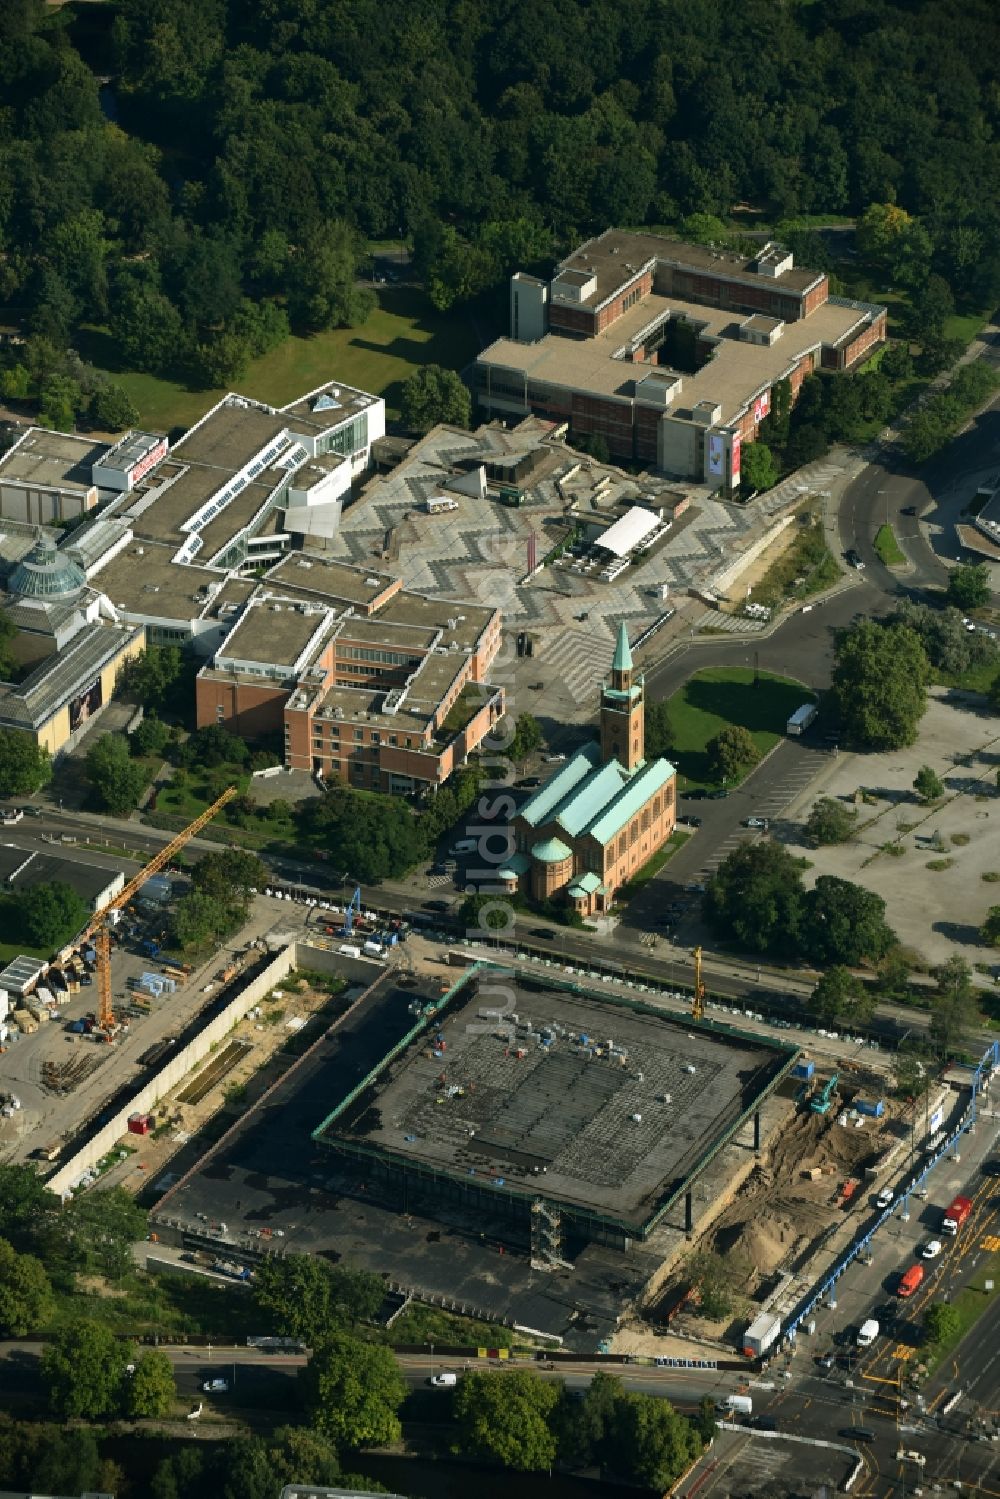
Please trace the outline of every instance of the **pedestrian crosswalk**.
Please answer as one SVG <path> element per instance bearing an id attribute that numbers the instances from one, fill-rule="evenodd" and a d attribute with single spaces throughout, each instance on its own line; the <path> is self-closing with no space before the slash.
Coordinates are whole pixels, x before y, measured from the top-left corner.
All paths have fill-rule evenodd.
<path id="1" fill-rule="evenodd" d="M 766 628 L 768 621 L 740 615 L 735 615 L 709 609 L 699 616 L 692 625 L 695 630 L 709 629 L 742 635 L 756 633 Z"/>
<path id="2" fill-rule="evenodd" d="M 543 659 L 546 675 L 550 683 L 567 687 L 574 697 L 585 700 L 607 675 L 614 653 L 614 644 L 610 637 L 598 636 L 566 627 L 546 642 Z"/>
<path id="3" fill-rule="evenodd" d="M 427 879 L 427 886 L 432 890 L 451 883 L 453 878 L 452 874 L 442 874 L 440 875 L 430 875 Z"/>

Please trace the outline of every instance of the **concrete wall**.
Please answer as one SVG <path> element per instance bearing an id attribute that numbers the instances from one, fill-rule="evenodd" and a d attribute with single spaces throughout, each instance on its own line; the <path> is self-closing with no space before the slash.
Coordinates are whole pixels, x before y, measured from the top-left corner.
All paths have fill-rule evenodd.
<path id="1" fill-rule="evenodd" d="M 719 572 L 712 580 L 711 587 L 715 594 L 725 597 L 726 591 L 747 567 L 759 557 L 795 519 L 795 515 L 786 515 L 770 528 L 734 560 Z"/>
<path id="2" fill-rule="evenodd" d="M 166 1064 L 135 1097 L 49 1178 L 45 1184 L 51 1191 L 61 1196 L 65 1195 L 84 1173 L 106 1155 L 127 1133 L 128 1119 L 133 1113 L 150 1113 L 157 1103 L 182 1082 L 198 1063 L 208 1055 L 213 1045 L 223 1040 L 239 1020 L 296 966 L 296 946 L 291 944 L 278 952 L 264 970 L 234 997 L 230 1004 L 206 1026 L 204 1030 Z M 312 961 L 312 950 L 303 948 L 304 959 L 313 967 L 321 966 Z M 371 974 L 371 965 L 364 965 L 365 976 Z"/>

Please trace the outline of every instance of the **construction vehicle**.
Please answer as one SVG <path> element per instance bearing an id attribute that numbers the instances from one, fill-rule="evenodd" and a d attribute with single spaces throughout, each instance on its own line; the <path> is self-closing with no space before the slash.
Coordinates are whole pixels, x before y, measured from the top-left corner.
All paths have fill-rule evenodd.
<path id="1" fill-rule="evenodd" d="M 694 989 L 692 1005 L 692 1019 L 697 1022 L 703 1021 L 705 1013 L 705 986 L 702 980 L 702 967 L 703 949 L 699 946 L 693 950 L 692 955 L 694 959 Z"/>
<path id="2" fill-rule="evenodd" d="M 191 838 L 197 835 L 238 792 L 238 787 L 229 787 L 211 806 L 161 849 L 124 887 L 113 899 L 98 910 L 78 937 L 75 945 L 77 952 L 93 940 L 96 951 L 96 965 L 99 990 L 98 1028 L 109 1042 L 115 1026 L 111 984 L 110 943 L 110 928 L 119 913 L 134 899 L 144 883 L 172 860 Z"/>
<path id="3" fill-rule="evenodd" d="M 832 1098 L 839 1080 L 839 1074 L 834 1073 L 823 1087 L 821 1091 L 812 1097 L 809 1104 L 810 1111 L 820 1115 L 825 1115 L 832 1106 Z"/>
<path id="4" fill-rule="evenodd" d="M 352 937 L 355 921 L 361 917 L 361 888 L 359 884 L 355 889 L 344 915 L 344 924 L 337 935 L 348 938 Z"/>

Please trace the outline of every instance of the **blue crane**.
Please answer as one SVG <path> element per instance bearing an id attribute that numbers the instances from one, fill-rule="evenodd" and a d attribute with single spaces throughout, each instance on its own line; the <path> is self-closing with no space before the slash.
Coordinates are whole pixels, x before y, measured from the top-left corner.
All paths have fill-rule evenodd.
<path id="1" fill-rule="evenodd" d="M 359 884 L 355 889 L 350 902 L 345 911 L 344 924 L 339 935 L 349 938 L 353 933 L 354 922 L 361 915 L 361 888 Z"/>

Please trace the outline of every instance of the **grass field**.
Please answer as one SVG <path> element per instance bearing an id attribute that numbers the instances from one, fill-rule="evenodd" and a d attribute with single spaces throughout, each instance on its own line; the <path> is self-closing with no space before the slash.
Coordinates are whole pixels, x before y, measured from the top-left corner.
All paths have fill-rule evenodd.
<path id="1" fill-rule="evenodd" d="M 753 588 L 754 601 L 772 608 L 778 607 L 789 598 L 804 599 L 833 585 L 840 575 L 840 566 L 827 547 L 822 525 L 814 520 L 810 525 L 797 528 L 791 544 L 774 560 Z"/>
<path id="2" fill-rule="evenodd" d="M 332 330 L 307 337 L 295 336 L 251 364 L 245 375 L 232 383 L 241 392 L 280 407 L 333 377 L 386 398 L 389 418 L 397 418 L 400 385 L 416 367 L 433 362 L 459 371 L 479 352 L 481 341 L 470 318 L 460 309 L 448 314 L 437 313 L 423 294 L 408 287 L 379 287 L 380 305 L 361 328 Z M 126 389 L 139 409 L 141 422 L 151 429 L 164 431 L 193 424 L 225 391 L 188 389 L 183 383 L 119 369 L 109 332 L 93 328 L 80 335 L 80 354 L 107 372 Z"/>
<path id="3" fill-rule="evenodd" d="M 688 840 L 691 834 L 683 831 L 675 830 L 667 841 L 628 882 L 619 889 L 616 896 L 617 900 L 627 899 L 636 893 L 652 880 L 664 866 Z"/>
<path id="4" fill-rule="evenodd" d="M 897 566 L 905 564 L 906 558 L 899 546 L 891 526 L 882 524 L 877 533 L 874 542 L 875 549 L 881 561 L 888 567 Z"/>
<path id="5" fill-rule="evenodd" d="M 762 672 L 756 686 L 751 668 L 710 668 L 695 673 L 669 700 L 669 718 L 675 742 L 669 757 L 679 770 L 679 793 L 694 788 L 706 788 L 718 785 L 711 772 L 707 744 L 728 724 L 747 728 L 762 756 L 783 736 L 788 718 L 799 707 L 816 696 L 807 688 L 788 679 Z"/>

